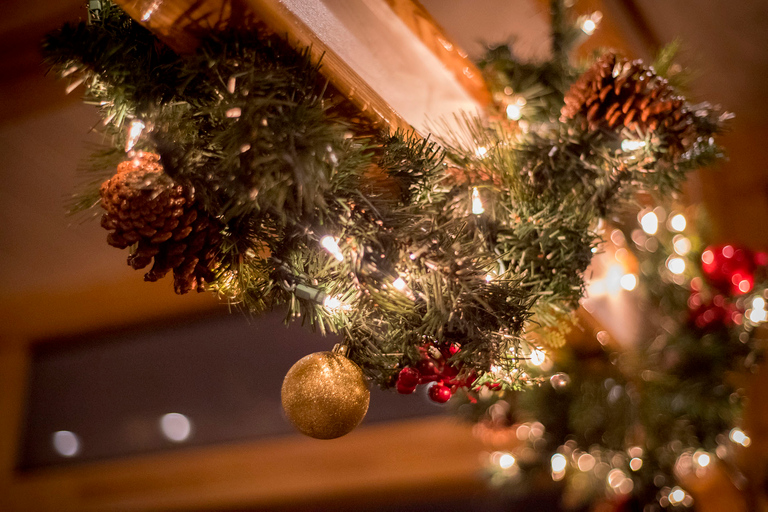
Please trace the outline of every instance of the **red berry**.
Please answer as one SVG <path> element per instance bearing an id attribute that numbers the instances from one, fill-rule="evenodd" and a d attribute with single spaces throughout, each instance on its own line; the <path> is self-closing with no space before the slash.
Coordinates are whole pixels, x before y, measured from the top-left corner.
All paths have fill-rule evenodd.
<path id="1" fill-rule="evenodd" d="M 430 359 L 422 359 L 417 366 L 418 370 L 421 375 L 421 379 L 420 380 L 422 383 L 437 380 L 439 376 L 439 371 L 438 367 L 434 361 Z"/>
<path id="2" fill-rule="evenodd" d="M 433 384 L 429 389 L 429 395 L 430 399 L 438 403 L 445 403 L 451 398 L 452 394 L 451 390 L 449 387 L 442 384 Z"/>
<path id="3" fill-rule="evenodd" d="M 404 367 L 399 373 L 397 383 L 405 387 L 414 387 L 418 384 L 420 379 L 420 375 L 418 371 L 411 367 Z"/>
<path id="4" fill-rule="evenodd" d="M 452 379 L 452 378 L 457 376 L 459 372 L 459 369 L 454 366 L 450 364 L 446 364 L 443 369 L 442 376 L 448 379 Z"/>
<path id="5" fill-rule="evenodd" d="M 417 384 L 409 385 L 404 384 L 402 381 L 398 380 L 396 384 L 396 389 L 398 393 L 403 394 L 409 394 L 413 393 L 417 386 Z"/>

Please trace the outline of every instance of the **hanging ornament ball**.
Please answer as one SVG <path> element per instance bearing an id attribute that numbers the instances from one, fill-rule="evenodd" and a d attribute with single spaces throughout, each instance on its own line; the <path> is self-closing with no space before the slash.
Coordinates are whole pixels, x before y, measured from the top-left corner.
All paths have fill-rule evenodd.
<path id="1" fill-rule="evenodd" d="M 319 439 L 333 439 L 349 433 L 362 421 L 368 409 L 370 397 L 368 383 L 361 369 L 352 361 L 343 355 L 335 352 L 318 352 L 306 356 L 294 364 L 285 376 L 281 392 L 282 405 L 288 418 L 299 431 L 308 436 Z"/>

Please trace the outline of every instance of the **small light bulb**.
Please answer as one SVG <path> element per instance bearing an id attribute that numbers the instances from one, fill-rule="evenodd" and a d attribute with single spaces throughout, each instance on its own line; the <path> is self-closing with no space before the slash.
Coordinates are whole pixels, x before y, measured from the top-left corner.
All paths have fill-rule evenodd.
<path id="1" fill-rule="evenodd" d="M 672 257 L 667 261 L 666 266 L 673 274 L 678 275 L 682 274 L 685 270 L 686 266 L 684 259 L 677 257 Z"/>
<path id="2" fill-rule="evenodd" d="M 127 152 L 131 151 L 138 141 L 138 140 L 142 133 L 145 128 L 145 124 L 140 120 L 134 118 L 130 125 L 128 136 L 126 140 L 125 147 L 125 151 Z"/>
<path id="3" fill-rule="evenodd" d="M 334 296 L 326 296 L 323 300 L 323 306 L 330 310 L 334 311 L 340 309 L 345 309 L 342 301 L 338 297 Z"/>
<path id="4" fill-rule="evenodd" d="M 522 115 L 522 110 L 520 106 L 516 104 L 509 104 L 506 109 L 507 116 L 510 120 L 517 121 L 521 119 Z"/>
<path id="5" fill-rule="evenodd" d="M 535 349 L 531 351 L 529 362 L 535 366 L 540 366 L 545 361 L 546 357 L 546 353 L 541 350 Z"/>
<path id="6" fill-rule="evenodd" d="M 551 461 L 551 467 L 553 472 L 558 473 L 562 472 L 566 469 L 567 463 L 566 457 L 563 454 L 557 453 L 552 456 Z"/>
<path id="7" fill-rule="evenodd" d="M 761 297 L 755 297 L 752 302 L 752 308 L 755 309 L 764 309 L 765 307 L 765 300 Z"/>
<path id="8" fill-rule="evenodd" d="M 340 249 L 336 240 L 331 236 L 327 235 L 321 238 L 320 242 L 323 247 L 340 262 L 344 260 L 344 256 Z"/>
<path id="9" fill-rule="evenodd" d="M 652 235 L 656 233 L 658 229 L 658 218 L 654 212 L 648 212 L 641 217 L 641 225 L 644 232 L 650 235 Z"/>
<path id="10" fill-rule="evenodd" d="M 691 249 L 691 243 L 689 239 L 684 236 L 680 235 L 676 235 L 673 239 L 673 247 L 675 252 L 680 255 L 683 256 L 688 253 Z"/>
<path id="11" fill-rule="evenodd" d="M 674 505 L 680 503 L 685 499 L 686 493 L 680 487 L 675 487 L 670 493 L 668 498 L 670 503 Z"/>
<path id="12" fill-rule="evenodd" d="M 472 214 L 479 215 L 485 212 L 477 187 L 474 187 L 472 194 Z"/>
<path id="13" fill-rule="evenodd" d="M 635 151 L 641 148 L 646 146 L 646 142 L 641 140 L 636 140 L 626 139 L 622 141 L 621 146 L 622 151 L 626 152 L 630 152 Z"/>
<path id="14" fill-rule="evenodd" d="M 751 440 L 742 430 L 738 428 L 734 428 L 729 432 L 729 437 L 733 442 L 741 445 L 745 447 L 749 446 L 751 444 Z"/>
<path id="15" fill-rule="evenodd" d="M 637 284 L 637 277 L 633 274 L 626 274 L 621 277 L 620 284 L 623 289 L 627 291 L 631 291 L 635 289 Z"/>
<path id="16" fill-rule="evenodd" d="M 511 467 L 515 464 L 516 460 L 510 453 L 505 453 L 500 456 L 499 461 L 499 466 L 504 469 L 507 469 Z"/>
<path id="17" fill-rule="evenodd" d="M 482 158 L 487 154 L 487 148 L 481 146 L 477 148 L 475 152 L 477 157 Z"/>
<path id="18" fill-rule="evenodd" d="M 708 453 L 701 451 L 694 454 L 694 461 L 698 466 L 703 467 L 708 466 L 711 461 L 711 457 Z"/>
<path id="19" fill-rule="evenodd" d="M 398 290 L 399 291 L 403 291 L 406 287 L 406 282 L 400 277 L 398 277 L 393 283 L 394 288 Z"/>
<path id="20" fill-rule="evenodd" d="M 687 223 L 686 219 L 683 214 L 676 214 L 670 218 L 669 223 L 670 229 L 677 232 L 681 232 L 685 230 Z"/>
<path id="21" fill-rule="evenodd" d="M 629 465 L 631 470 L 633 471 L 637 471 L 641 469 L 643 465 L 643 462 L 641 458 L 639 458 L 635 457 L 630 460 Z"/>

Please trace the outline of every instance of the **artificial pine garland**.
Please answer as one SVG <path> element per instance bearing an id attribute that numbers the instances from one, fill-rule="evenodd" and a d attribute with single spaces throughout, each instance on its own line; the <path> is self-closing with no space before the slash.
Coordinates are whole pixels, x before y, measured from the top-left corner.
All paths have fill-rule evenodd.
<path id="1" fill-rule="evenodd" d="M 708 106 L 693 107 L 684 102 L 674 111 L 684 113 L 685 139 L 663 122 L 637 129 L 586 125 L 578 111 L 522 131 L 507 123 L 466 119 L 466 133 L 435 142 L 402 132 L 390 134 L 364 122 L 319 74 L 319 65 L 262 26 L 207 35 L 194 55 L 178 55 L 114 6 L 105 2 L 89 24 L 67 25 L 45 39 L 45 56 L 55 72 L 86 85 L 86 101 L 98 104 L 117 155 L 140 161 L 155 152 L 161 159 L 163 181 L 194 193 L 195 207 L 219 226 L 214 249 L 199 270 L 200 258 L 179 260 L 182 276 L 195 276 L 195 286 L 176 286 L 179 293 L 203 285 L 252 313 L 287 304 L 289 320 L 300 317 L 321 331 L 342 333 L 349 357 L 378 385 L 410 392 L 420 383 L 433 382 L 435 400 L 445 401 L 458 389 L 500 388 L 518 389 L 538 380 L 521 364 L 546 338 L 527 339 L 525 331 L 553 327 L 578 304 L 584 290 L 584 273 L 597 246 L 596 225 L 639 191 L 670 193 L 688 171 L 719 155 L 711 137 L 723 122 Z M 549 105 L 562 106 L 562 92 L 576 74 L 561 57 L 550 67 Z M 143 263 L 148 254 L 139 240 L 131 259 Z M 85 192 L 80 204 L 97 206 L 97 190 Z M 135 188 L 148 187 L 150 196 L 158 191 L 136 179 Z M 636 142 L 632 149 L 622 148 L 622 139 Z M 519 69 L 508 64 L 504 73 Z"/>

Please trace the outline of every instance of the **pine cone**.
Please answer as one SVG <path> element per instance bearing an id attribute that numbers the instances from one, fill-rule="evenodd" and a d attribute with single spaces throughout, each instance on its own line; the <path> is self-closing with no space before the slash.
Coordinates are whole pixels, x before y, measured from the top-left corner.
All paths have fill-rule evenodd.
<path id="1" fill-rule="evenodd" d="M 140 153 L 136 158 L 119 164 L 116 175 L 101 185 L 101 205 L 106 211 L 101 220 L 102 227 L 112 232 L 107 236 L 107 243 L 118 248 L 133 247 L 127 263 L 135 269 L 145 268 L 154 260 L 153 266 L 145 276 L 146 281 L 156 281 L 172 270 L 174 275 L 174 289 L 179 295 L 194 290 L 203 291 L 205 282 L 212 280 L 216 258 L 221 239 L 221 225 L 206 213 L 196 201 L 192 189 L 175 183 L 163 171 L 158 155 L 151 153 Z"/>
<path id="2" fill-rule="evenodd" d="M 646 134 L 659 130 L 663 131 L 665 141 L 673 159 L 693 143 L 696 132 L 692 113 L 687 109 L 684 99 L 676 94 L 666 80 L 656 75 L 652 68 L 645 67 L 640 60 L 630 61 L 611 53 L 606 53 L 573 84 L 564 98 L 565 104 L 561 111 L 561 120 L 581 119 L 583 128 L 592 131 L 604 129 L 617 131 L 624 127 Z"/>

